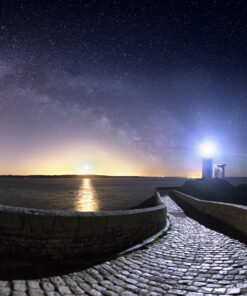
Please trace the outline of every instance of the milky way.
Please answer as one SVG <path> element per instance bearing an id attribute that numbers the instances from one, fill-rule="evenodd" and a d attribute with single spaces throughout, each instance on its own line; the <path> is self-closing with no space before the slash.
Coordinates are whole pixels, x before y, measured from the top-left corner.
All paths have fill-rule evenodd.
<path id="1" fill-rule="evenodd" d="M 113 174 L 186 176 L 200 173 L 201 160 L 196 148 L 202 139 L 210 139 L 216 142 L 220 152 L 214 161 L 226 163 L 228 176 L 247 176 L 247 140 L 246 136 L 247 116 L 247 75 L 246 55 L 247 11 L 243 1 L 211 1 L 208 5 L 198 1 L 54 1 L 50 4 L 36 2 L 2 1 L 1 5 L 0 36 L 0 174 L 43 174 L 77 173 L 78 167 L 85 164 L 92 167 L 94 173 Z"/>

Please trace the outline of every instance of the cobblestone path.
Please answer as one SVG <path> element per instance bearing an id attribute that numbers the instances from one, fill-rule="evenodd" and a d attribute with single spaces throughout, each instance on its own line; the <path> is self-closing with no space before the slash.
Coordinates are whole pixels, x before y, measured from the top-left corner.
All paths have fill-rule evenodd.
<path id="1" fill-rule="evenodd" d="M 0 295 L 27 296 L 25 295 L 35 296 L 86 295 L 96 296 L 105 295 L 120 295 L 124 296 L 139 295 L 186 295 L 190 296 L 211 295 L 247 295 L 247 246 L 224 235 L 208 229 L 195 221 L 187 217 L 181 209 L 168 197 L 163 197 L 164 201 L 167 205 L 169 214 L 172 224 L 172 228 L 167 235 L 147 249 L 141 250 L 95 266 L 83 271 L 60 276 L 27 281 L 0 281 Z"/>

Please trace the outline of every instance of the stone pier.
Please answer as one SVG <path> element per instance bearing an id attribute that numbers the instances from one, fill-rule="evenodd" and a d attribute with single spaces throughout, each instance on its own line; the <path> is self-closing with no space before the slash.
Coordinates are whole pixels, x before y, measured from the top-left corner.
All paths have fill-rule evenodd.
<path id="1" fill-rule="evenodd" d="M 142 249 L 131 253 L 78 272 L 53 277 L 30 280 L 0 281 L 0 295 L 27 296 L 50 296 L 89 295 L 94 296 L 107 295 L 111 296 L 154 295 L 185 295 L 192 296 L 215 295 L 247 295 L 247 248 L 245 244 L 209 229 L 185 215 L 181 208 L 172 201 L 169 197 L 165 196 L 163 200 L 167 207 L 172 227 L 168 234 L 146 249 Z"/>

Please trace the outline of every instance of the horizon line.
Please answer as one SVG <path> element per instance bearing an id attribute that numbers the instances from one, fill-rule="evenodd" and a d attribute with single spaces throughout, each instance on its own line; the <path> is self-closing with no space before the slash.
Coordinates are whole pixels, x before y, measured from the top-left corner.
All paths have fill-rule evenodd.
<path id="1" fill-rule="evenodd" d="M 111 175 L 91 174 L 43 174 L 33 174 L 29 175 L 19 174 L 2 174 L 4 175 L 0 175 L 0 178 L 9 177 L 30 177 L 28 178 L 37 177 L 47 178 L 64 177 L 72 177 L 76 178 L 76 177 L 80 178 L 81 177 L 85 177 L 89 178 L 92 177 L 113 178 L 176 178 L 195 179 L 201 179 L 201 177 L 197 176 L 193 178 L 194 177 L 186 176 L 148 176 L 128 175 Z M 228 176 L 224 178 L 247 178 L 247 176 Z"/>
<path id="2" fill-rule="evenodd" d="M 181 176 L 150 176 L 132 175 L 117 175 L 91 174 L 27 174 L 29 175 L 21 174 L 2 174 L 0 177 L 122 177 L 141 178 L 165 178 L 163 177 L 170 178 L 187 178 L 189 177 Z"/>

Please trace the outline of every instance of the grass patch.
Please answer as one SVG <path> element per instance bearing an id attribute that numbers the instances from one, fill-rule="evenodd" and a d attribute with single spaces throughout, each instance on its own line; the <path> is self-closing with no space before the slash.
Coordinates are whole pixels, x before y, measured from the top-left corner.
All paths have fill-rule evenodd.
<path id="1" fill-rule="evenodd" d="M 169 216 L 167 216 L 167 217 L 169 221 L 169 226 L 167 230 L 162 232 L 160 235 L 151 242 L 143 246 L 141 249 L 148 249 L 148 248 L 156 243 L 162 238 L 167 235 L 167 234 L 170 230 L 172 227 L 172 225 L 171 220 Z"/>

